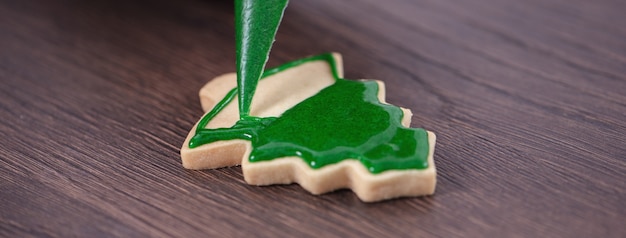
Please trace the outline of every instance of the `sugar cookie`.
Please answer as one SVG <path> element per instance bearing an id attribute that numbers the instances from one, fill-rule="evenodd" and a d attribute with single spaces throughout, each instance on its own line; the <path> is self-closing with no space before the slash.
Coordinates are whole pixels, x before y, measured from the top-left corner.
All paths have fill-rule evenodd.
<path id="1" fill-rule="evenodd" d="M 434 193 L 436 181 L 436 172 L 433 157 L 436 134 L 422 129 L 409 128 L 412 114 L 409 110 L 385 103 L 384 83 L 377 81 L 356 81 L 343 79 L 341 56 L 337 54 L 324 54 L 291 62 L 265 72 L 257 87 L 250 109 L 250 117 L 239 119 L 236 90 L 236 73 L 219 76 L 200 89 L 201 104 L 206 113 L 190 132 L 181 149 L 182 165 L 188 169 L 209 169 L 241 165 L 246 183 L 254 185 L 264 185 L 297 183 L 313 194 L 320 194 L 343 188 L 350 188 L 362 201 L 370 202 L 399 197 L 428 195 Z"/>

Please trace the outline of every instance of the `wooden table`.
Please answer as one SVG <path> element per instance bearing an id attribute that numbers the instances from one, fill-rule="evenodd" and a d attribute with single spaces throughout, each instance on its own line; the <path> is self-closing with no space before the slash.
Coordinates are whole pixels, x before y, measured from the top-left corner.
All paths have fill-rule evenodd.
<path id="1" fill-rule="evenodd" d="M 337 236 L 476 237 L 626 237 L 626 2 L 618 0 L 507 0 L 402 0 L 376 1 L 292 0 L 280 28 L 268 65 L 273 66 L 310 55 L 331 51 L 343 53 L 347 78 L 365 78 L 385 80 L 389 102 L 414 110 L 413 126 L 426 128 L 438 134 L 435 158 L 438 171 L 437 193 L 431 197 L 397 199 L 373 204 L 362 203 L 349 189 L 314 197 L 297 185 L 258 187 L 245 185 L 239 167 L 202 171 L 185 170 L 180 165 L 179 148 L 191 127 L 202 114 L 197 94 L 200 87 L 215 76 L 235 70 L 233 11 L 232 1 L 158 1 L 59 0 L 51 1 L 0 1 L 0 191 L 0 237 L 110 237 Z"/>

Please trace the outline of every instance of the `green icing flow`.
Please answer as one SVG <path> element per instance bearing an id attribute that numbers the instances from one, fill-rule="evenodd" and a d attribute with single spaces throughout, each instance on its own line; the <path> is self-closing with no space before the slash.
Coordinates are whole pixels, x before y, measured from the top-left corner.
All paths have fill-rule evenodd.
<path id="1" fill-rule="evenodd" d="M 195 133 L 189 144 L 190 148 L 221 140 L 242 139 L 251 141 L 252 151 L 249 158 L 250 162 L 266 161 L 287 156 L 299 156 L 313 169 L 340 162 L 346 159 L 357 159 L 372 173 L 379 173 L 387 170 L 424 169 L 428 167 L 428 136 L 426 130 L 415 128 L 407 128 L 401 125 L 403 114 L 402 110 L 395 106 L 381 103 L 378 99 L 378 83 L 371 81 L 353 81 L 339 78 L 332 54 L 323 54 L 288 63 L 273 69 L 268 70 L 261 76 L 264 78 L 288 69 L 308 62 L 320 60 L 326 61 L 331 67 L 335 83 L 286 111 L 279 117 L 260 118 L 247 116 L 238 121 L 232 128 L 205 129 L 209 121 L 236 97 L 236 89 L 231 90 L 215 107 L 200 120 Z"/>
<path id="2" fill-rule="evenodd" d="M 291 62 L 264 72 L 270 49 L 288 1 L 284 0 L 235 0 L 235 13 L 237 60 L 237 87 L 233 89 L 208 113 L 199 121 L 194 135 L 189 142 L 189 147 L 193 148 L 216 141 L 239 139 L 250 140 L 252 147 L 249 162 L 266 161 L 289 156 L 299 156 L 312 168 L 316 169 L 348 159 L 358 160 L 372 173 L 379 173 L 387 170 L 424 169 L 428 167 L 427 157 L 429 148 L 427 132 L 423 129 L 407 128 L 400 124 L 404 114 L 400 108 L 380 102 L 377 97 L 379 88 L 377 82 L 352 81 L 339 78 L 333 54 L 324 54 Z M 335 83 L 284 112 L 281 116 L 264 118 L 249 116 L 250 106 L 259 80 L 305 63 L 319 60 L 327 62 L 330 66 Z M 205 129 L 209 122 L 227 106 L 237 95 L 240 119 L 230 128 Z"/>
<path id="3" fill-rule="evenodd" d="M 237 78 L 239 102 L 239 111 L 241 119 L 249 115 L 250 105 L 259 80 L 269 56 L 270 49 L 274 40 L 279 25 L 288 2 L 287 0 L 235 0 L 236 50 L 236 56 Z"/>

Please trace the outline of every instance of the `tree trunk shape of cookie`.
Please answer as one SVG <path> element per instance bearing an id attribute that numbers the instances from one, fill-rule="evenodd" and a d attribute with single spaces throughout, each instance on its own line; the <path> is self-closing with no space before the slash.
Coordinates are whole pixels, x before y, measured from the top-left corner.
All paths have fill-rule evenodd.
<path id="1" fill-rule="evenodd" d="M 269 53 L 279 25 L 288 2 L 287 0 L 236 0 L 235 5 L 236 45 L 236 57 L 239 104 L 239 114 L 241 119 L 245 118 L 249 115 L 250 107 L 257 85 L 269 56 Z"/>

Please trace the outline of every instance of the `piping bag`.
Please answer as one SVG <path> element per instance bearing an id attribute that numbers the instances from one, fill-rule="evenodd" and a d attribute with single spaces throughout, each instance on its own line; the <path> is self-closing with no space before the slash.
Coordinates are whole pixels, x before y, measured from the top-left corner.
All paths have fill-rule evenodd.
<path id="1" fill-rule="evenodd" d="M 237 86 L 239 114 L 241 121 L 249 117 L 250 107 L 258 82 L 261 77 L 269 57 L 270 50 L 272 45 L 275 40 L 275 36 L 288 2 L 288 0 L 235 0 L 236 52 Z"/>

